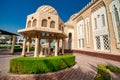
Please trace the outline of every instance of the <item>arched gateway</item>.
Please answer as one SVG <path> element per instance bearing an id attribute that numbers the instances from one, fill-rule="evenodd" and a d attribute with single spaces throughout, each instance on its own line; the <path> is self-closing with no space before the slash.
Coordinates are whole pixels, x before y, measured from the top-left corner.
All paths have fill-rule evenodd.
<path id="1" fill-rule="evenodd" d="M 36 12 L 27 16 L 26 27 L 25 29 L 19 30 L 17 31 L 21 34 L 24 35 L 24 39 L 23 46 L 22 54 L 20 55 L 24 56 L 26 55 L 25 52 L 26 47 L 26 43 L 27 41 L 29 42 L 28 46 L 28 50 L 29 52 L 30 41 L 31 43 L 31 38 L 34 38 L 35 40 L 35 46 L 34 57 L 40 56 L 44 56 L 44 54 L 43 54 L 41 49 L 40 48 L 40 40 L 43 39 L 47 39 L 49 42 L 48 54 L 50 55 L 50 42 L 55 39 L 56 40 L 55 45 L 55 54 L 53 55 L 57 56 L 58 55 L 59 45 L 59 40 L 62 39 L 62 54 L 64 54 L 64 42 L 65 38 L 67 38 L 66 34 L 64 32 L 64 24 L 60 18 L 59 17 L 56 10 L 50 6 L 46 5 L 42 5 L 44 6 L 39 7 Z"/>

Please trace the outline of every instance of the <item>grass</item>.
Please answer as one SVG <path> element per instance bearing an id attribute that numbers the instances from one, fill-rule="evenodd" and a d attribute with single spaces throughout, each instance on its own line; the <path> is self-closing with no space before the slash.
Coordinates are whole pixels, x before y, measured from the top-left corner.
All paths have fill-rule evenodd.
<path id="1" fill-rule="evenodd" d="M 36 57 L 38 58 L 28 57 L 23 57 L 15 58 L 10 60 L 10 71 L 11 73 L 26 74 L 36 74 L 41 73 L 52 72 L 67 68 L 73 66 L 75 63 L 75 56 L 71 55 L 64 55 L 62 56 L 58 56 L 46 57 L 42 58 Z"/>

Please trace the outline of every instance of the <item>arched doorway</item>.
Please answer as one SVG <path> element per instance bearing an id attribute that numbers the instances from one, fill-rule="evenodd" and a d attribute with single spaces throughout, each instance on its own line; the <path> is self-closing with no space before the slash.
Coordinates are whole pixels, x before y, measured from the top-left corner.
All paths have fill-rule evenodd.
<path id="1" fill-rule="evenodd" d="M 71 32 L 67 35 L 69 36 L 68 39 L 68 49 L 71 49 L 72 47 L 72 33 Z"/>

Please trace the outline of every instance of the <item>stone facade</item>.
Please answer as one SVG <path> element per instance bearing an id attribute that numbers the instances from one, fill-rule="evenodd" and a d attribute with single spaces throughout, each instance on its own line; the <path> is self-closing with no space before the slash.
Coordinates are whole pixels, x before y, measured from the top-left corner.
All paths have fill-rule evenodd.
<path id="1" fill-rule="evenodd" d="M 34 56 L 36 57 L 40 52 L 40 56 L 42 54 L 39 48 L 40 44 L 40 39 L 46 39 L 50 42 L 54 39 L 56 40 L 55 47 L 55 54 L 53 55 L 57 56 L 60 47 L 59 46 L 60 38 L 62 41 L 62 53 L 64 53 L 64 48 L 68 51 L 72 50 L 80 51 L 86 51 L 95 53 L 99 53 L 116 55 L 120 55 L 120 0 L 91 0 L 84 8 L 77 13 L 73 14 L 70 18 L 66 23 L 63 23 L 61 19 L 59 17 L 56 10 L 50 6 L 46 5 L 39 7 L 36 12 L 27 16 L 26 27 L 27 28 L 17 31 L 21 34 L 24 35 L 24 43 L 25 45 L 26 43 L 26 41 L 30 41 L 31 37 L 35 39 L 35 47 Z M 25 50 L 26 46 L 24 45 L 22 54 L 23 55 L 25 54 Z M 49 48 L 48 51 L 50 48 L 49 46 Z"/>
<path id="2" fill-rule="evenodd" d="M 69 45 L 72 44 L 71 50 L 78 50 L 94 52 L 103 53 L 107 54 L 120 55 L 120 21 L 120 0 L 91 0 L 84 8 L 77 13 L 72 15 L 69 20 L 65 23 L 65 27 L 67 30 L 66 35 L 67 33 L 68 37 L 66 40 L 68 47 L 65 48 L 70 50 Z M 72 40 L 71 38 L 72 43 L 69 43 L 69 34 L 72 33 Z"/>

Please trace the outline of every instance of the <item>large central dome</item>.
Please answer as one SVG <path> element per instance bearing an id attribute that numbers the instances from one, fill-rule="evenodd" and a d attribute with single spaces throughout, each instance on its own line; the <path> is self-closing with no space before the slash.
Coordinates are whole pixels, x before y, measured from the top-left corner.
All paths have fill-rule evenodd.
<path id="1" fill-rule="evenodd" d="M 40 7 L 36 10 L 39 12 L 45 12 L 50 13 L 56 15 L 58 15 L 56 10 L 52 7 L 48 5 L 44 5 Z"/>

